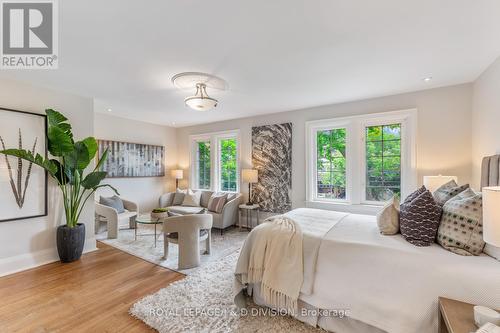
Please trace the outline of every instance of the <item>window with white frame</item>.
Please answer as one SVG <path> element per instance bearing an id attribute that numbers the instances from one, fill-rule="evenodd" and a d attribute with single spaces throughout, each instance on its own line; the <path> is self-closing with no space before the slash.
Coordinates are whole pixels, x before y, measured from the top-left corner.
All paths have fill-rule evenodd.
<path id="1" fill-rule="evenodd" d="M 415 133 L 416 129 L 416 110 L 399 111 L 315 121 L 306 123 L 307 177 L 307 201 L 356 204 L 379 204 L 388 199 L 393 195 L 404 196 L 410 192 L 416 185 Z"/>
<path id="2" fill-rule="evenodd" d="M 239 191 L 239 131 L 228 131 L 191 136 L 191 187 L 197 189 L 209 189 L 215 191 L 226 191 L 235 192 Z"/>

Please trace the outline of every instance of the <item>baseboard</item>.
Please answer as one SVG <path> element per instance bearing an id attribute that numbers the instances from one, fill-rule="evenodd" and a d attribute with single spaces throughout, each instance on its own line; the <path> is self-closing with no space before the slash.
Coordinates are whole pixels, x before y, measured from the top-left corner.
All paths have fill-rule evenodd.
<path id="1" fill-rule="evenodd" d="M 8 275 L 54 262 L 59 261 L 59 257 L 56 248 L 52 248 L 6 258 L 0 259 L 0 277 Z M 97 250 L 95 239 L 86 239 L 83 254 Z"/>

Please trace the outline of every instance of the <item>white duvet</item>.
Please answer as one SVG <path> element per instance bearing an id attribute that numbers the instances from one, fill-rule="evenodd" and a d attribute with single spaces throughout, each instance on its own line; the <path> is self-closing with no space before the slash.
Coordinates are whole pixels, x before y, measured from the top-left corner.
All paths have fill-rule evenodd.
<path id="1" fill-rule="evenodd" d="M 405 241 L 400 235 L 390 236 L 380 235 L 373 216 L 340 213 L 313 209 L 301 208 L 284 214 L 303 224 L 309 224 L 308 231 L 304 229 L 304 249 L 306 242 L 314 242 L 318 245 L 316 263 L 312 262 L 309 255 L 304 254 L 304 283 L 300 299 L 320 309 L 349 309 L 350 317 L 389 332 L 421 333 L 437 331 L 438 295 L 496 308 L 500 307 L 500 262 L 488 256 L 468 257 L 457 255 L 445 250 L 436 244 L 429 247 L 417 247 Z"/>

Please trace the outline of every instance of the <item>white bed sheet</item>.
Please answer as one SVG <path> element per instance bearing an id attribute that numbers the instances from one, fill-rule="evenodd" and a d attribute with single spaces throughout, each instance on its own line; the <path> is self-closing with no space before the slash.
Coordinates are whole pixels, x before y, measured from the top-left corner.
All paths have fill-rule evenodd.
<path id="1" fill-rule="evenodd" d="M 417 247 L 405 241 L 400 235 L 384 236 L 379 233 L 374 216 L 350 214 L 337 224 L 320 240 L 312 293 L 308 295 L 302 293 L 299 299 L 319 309 L 348 309 L 351 318 L 388 332 L 437 332 L 437 303 L 438 295 L 498 308 L 500 305 L 500 263 L 489 256 L 470 257 L 460 256 L 445 250 L 436 244 L 429 247 Z M 296 219 L 306 215 L 309 220 L 329 218 L 324 210 L 302 208 L 286 214 Z"/>

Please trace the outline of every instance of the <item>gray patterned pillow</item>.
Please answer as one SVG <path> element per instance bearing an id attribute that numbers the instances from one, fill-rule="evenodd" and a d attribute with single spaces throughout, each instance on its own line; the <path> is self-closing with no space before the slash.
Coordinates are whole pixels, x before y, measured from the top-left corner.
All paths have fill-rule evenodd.
<path id="1" fill-rule="evenodd" d="M 483 250 L 485 243 L 483 239 L 482 214 L 482 193 L 476 193 L 469 188 L 446 202 L 443 208 L 443 212 L 440 226 L 438 232 L 438 243 L 448 250 L 460 255 L 479 255 Z"/>
<path id="2" fill-rule="evenodd" d="M 431 192 L 427 190 L 411 201 L 403 203 L 400 208 L 400 230 L 403 237 L 412 244 L 418 246 L 429 246 L 435 241 L 436 235 L 439 225 L 442 208 L 435 202 Z"/>
<path id="3" fill-rule="evenodd" d="M 414 192 L 407 196 L 405 200 L 404 199 L 404 203 L 406 203 L 410 202 L 420 195 L 426 191 L 426 190 L 425 186 L 422 186 Z"/>
<path id="4" fill-rule="evenodd" d="M 436 190 L 433 194 L 435 201 L 442 206 L 449 200 L 460 193 L 469 188 L 469 184 L 467 184 L 460 186 L 453 180 L 451 180 L 451 181 L 443 185 Z"/>

